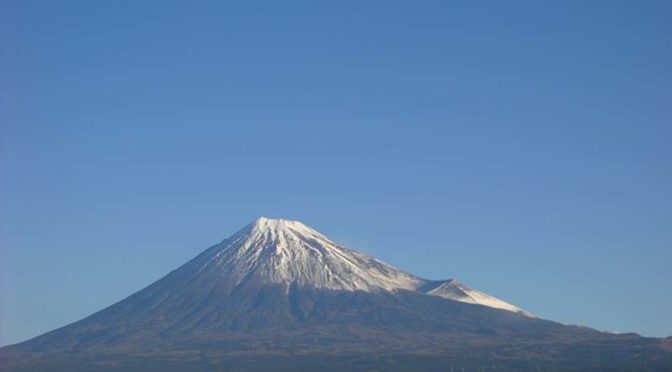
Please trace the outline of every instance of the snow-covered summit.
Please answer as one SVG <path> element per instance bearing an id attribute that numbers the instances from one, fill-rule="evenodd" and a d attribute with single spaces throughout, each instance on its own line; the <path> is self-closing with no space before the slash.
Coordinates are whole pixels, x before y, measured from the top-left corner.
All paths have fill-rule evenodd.
<path id="1" fill-rule="evenodd" d="M 414 290 L 423 280 L 401 271 L 374 258 L 348 249 L 339 245 L 313 229 L 298 221 L 261 217 L 218 245 L 216 253 L 206 262 L 201 270 L 216 270 L 222 275 L 230 276 L 239 282 L 252 275 L 264 281 L 279 283 L 294 283 L 300 285 L 337 290 L 362 290 L 366 291 L 404 289 Z"/>
<path id="2" fill-rule="evenodd" d="M 285 231 L 292 230 L 300 233 L 321 235 L 321 234 L 299 221 L 284 219 L 273 219 L 262 216 L 254 221 L 239 232 L 274 233 L 280 231 Z"/>
<path id="3" fill-rule="evenodd" d="M 496 298 L 470 288 L 455 280 L 441 281 L 430 281 L 402 271 L 375 258 L 343 247 L 312 228 L 298 221 L 260 217 L 221 243 L 206 251 L 198 262 L 198 272 L 202 274 L 211 273 L 221 277 L 226 277 L 236 283 L 252 278 L 264 282 L 314 287 L 324 289 L 354 291 L 358 290 L 370 292 L 384 290 L 388 291 L 403 290 L 416 291 L 457 301 L 487 306 L 531 315 L 512 305 Z"/>

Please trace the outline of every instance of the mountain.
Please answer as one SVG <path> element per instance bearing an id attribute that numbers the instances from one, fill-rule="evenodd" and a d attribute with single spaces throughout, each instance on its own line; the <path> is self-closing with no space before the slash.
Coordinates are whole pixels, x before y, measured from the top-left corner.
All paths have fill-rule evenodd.
<path id="1" fill-rule="evenodd" d="M 432 281 L 409 274 L 370 256 L 347 249 L 298 221 L 260 218 L 220 243 L 213 246 L 156 282 L 123 300 L 82 320 L 22 343 L 0 349 L 0 370 L 143 370 L 239 370 L 244 371 L 307 370 L 431 370 L 457 368 L 490 368 L 499 370 L 582 369 L 588 368 L 653 370 L 672 367 L 672 352 L 664 341 L 630 334 L 616 335 L 599 332 L 585 327 L 567 326 L 540 318 L 511 304 L 471 288 L 455 279 Z"/>

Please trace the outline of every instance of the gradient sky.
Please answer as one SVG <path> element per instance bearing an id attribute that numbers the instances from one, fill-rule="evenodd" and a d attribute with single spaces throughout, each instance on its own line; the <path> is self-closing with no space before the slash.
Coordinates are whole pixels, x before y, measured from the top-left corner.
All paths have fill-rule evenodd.
<path id="1" fill-rule="evenodd" d="M 455 278 L 552 320 L 654 336 L 672 336 L 672 4 L 668 1 L 425 1 L 256 2 L 252 1 L 48 1 L 0 0 L 0 119 L 1 127 L 0 344 L 18 342 L 80 319 L 139 290 L 261 215 L 300 220 L 342 243 L 429 279 Z"/>

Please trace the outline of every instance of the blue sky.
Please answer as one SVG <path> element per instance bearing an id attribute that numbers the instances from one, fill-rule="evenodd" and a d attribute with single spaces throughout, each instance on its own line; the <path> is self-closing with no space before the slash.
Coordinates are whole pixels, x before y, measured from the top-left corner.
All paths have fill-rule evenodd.
<path id="1" fill-rule="evenodd" d="M 0 6 L 0 213 L 0 345 L 21 341 L 82 318 L 137 291 L 261 215 L 301 220 L 348 246 L 380 258 L 407 271 L 432 279 L 454 278 L 553 320 L 654 336 L 672 336 L 672 107 L 669 103 L 672 84 L 672 4 L 668 1 L 567 1 L 559 2 L 517 1 L 364 2 L 146 1 L 90 2 L 1 1 Z"/>

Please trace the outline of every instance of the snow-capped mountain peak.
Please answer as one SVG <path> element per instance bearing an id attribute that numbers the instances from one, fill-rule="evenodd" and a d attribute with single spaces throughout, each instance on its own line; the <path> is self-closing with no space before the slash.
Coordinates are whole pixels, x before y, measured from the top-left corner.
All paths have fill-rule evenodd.
<path id="1" fill-rule="evenodd" d="M 362 290 L 366 291 L 404 289 L 414 290 L 423 280 L 399 270 L 372 257 L 348 249 L 336 243 L 313 229 L 298 221 L 261 217 L 215 247 L 216 252 L 206 262 L 200 270 L 215 270 L 221 275 L 227 275 L 239 282 L 251 276 L 256 277 L 267 282 L 294 284 L 334 290 Z"/>
<path id="2" fill-rule="evenodd" d="M 227 239 L 203 253 L 196 261 L 200 275 L 213 274 L 217 277 L 225 277 L 237 285 L 246 280 L 254 279 L 258 282 L 305 286 L 323 289 L 354 291 L 385 291 L 408 290 L 468 303 L 477 304 L 533 316 L 515 306 L 491 296 L 468 287 L 456 280 L 440 281 L 430 281 L 405 272 L 370 256 L 345 248 L 317 231 L 298 221 L 260 217 Z"/>
<path id="3" fill-rule="evenodd" d="M 274 219 L 263 217 L 258 218 L 245 228 L 239 231 L 250 235 L 261 234 L 282 235 L 291 234 L 312 235 L 322 237 L 320 238 L 327 239 L 323 235 L 304 224 L 299 221 L 283 219 Z"/>

